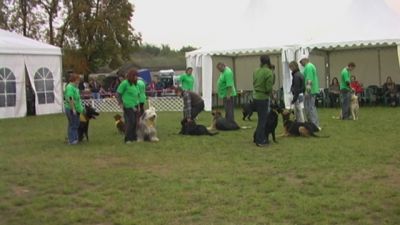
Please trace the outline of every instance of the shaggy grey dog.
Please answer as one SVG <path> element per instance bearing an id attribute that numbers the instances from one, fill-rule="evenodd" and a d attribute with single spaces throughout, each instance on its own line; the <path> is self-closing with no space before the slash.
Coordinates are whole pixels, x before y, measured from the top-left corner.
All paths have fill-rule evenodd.
<path id="1" fill-rule="evenodd" d="M 156 123 L 157 116 L 156 111 L 154 107 L 150 107 L 149 109 L 145 110 L 145 111 L 142 116 L 140 116 L 137 128 L 137 141 L 148 141 L 155 142 L 159 141 L 159 140 L 157 136 Z"/>

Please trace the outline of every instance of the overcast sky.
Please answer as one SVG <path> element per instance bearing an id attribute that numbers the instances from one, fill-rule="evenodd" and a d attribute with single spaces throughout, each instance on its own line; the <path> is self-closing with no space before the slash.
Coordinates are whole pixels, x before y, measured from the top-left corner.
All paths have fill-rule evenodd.
<path id="1" fill-rule="evenodd" d="M 158 45 L 167 44 L 174 48 L 190 45 L 195 47 L 214 48 L 218 46 L 222 47 L 232 45 L 229 41 L 235 35 L 236 39 L 245 41 L 246 37 L 255 31 L 269 26 L 273 32 L 287 35 L 282 35 L 282 39 L 289 38 L 290 34 L 296 34 L 311 37 L 316 31 L 307 30 L 303 24 L 316 19 L 312 18 L 322 18 L 327 27 L 349 7 L 352 0 L 235 0 L 130 0 L 135 6 L 135 11 L 133 19 L 133 25 L 136 31 L 141 32 L 143 36 L 144 42 Z M 374 1 L 385 1 L 400 14 L 400 0 L 371 0 Z M 238 26 L 247 29 L 240 34 L 236 33 Z M 265 21 L 268 16 L 269 24 Z M 287 32 L 289 28 L 292 32 Z M 355 0 L 362 2 L 362 0 Z"/>

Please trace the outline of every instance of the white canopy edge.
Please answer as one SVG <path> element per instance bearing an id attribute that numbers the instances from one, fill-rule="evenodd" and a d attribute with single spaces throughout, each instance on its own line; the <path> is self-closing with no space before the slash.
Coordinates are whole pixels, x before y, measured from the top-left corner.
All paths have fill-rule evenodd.
<path id="1" fill-rule="evenodd" d="M 20 35 L 15 33 L 0 29 L 0 54 L 15 55 L 62 55 L 61 49 L 58 47 L 40 42 Z"/>
<path id="2" fill-rule="evenodd" d="M 302 47 L 313 49 L 327 50 L 344 49 L 364 48 L 377 47 L 383 47 L 400 45 L 400 39 L 378 39 L 380 40 L 375 40 L 355 41 L 333 42 L 323 43 L 309 44 Z"/>

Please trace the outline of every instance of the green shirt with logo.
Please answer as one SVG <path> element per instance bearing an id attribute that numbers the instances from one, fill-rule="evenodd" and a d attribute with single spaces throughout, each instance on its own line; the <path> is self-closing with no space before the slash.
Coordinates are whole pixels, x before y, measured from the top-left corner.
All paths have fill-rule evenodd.
<path id="1" fill-rule="evenodd" d="M 311 94 L 319 94 L 320 92 L 318 76 L 316 68 L 313 64 L 309 62 L 305 65 L 303 74 L 304 74 L 305 85 L 307 86 L 308 81 L 310 80 L 311 82 Z"/>
<path id="2" fill-rule="evenodd" d="M 122 100 L 124 108 L 135 108 L 139 103 L 139 97 L 140 95 L 138 86 L 132 83 L 131 85 L 128 80 L 124 80 L 118 87 L 117 89 L 117 93 L 121 95 Z"/>
<path id="3" fill-rule="evenodd" d="M 344 68 L 341 73 L 340 88 L 340 90 L 345 90 L 349 91 L 350 89 L 350 85 L 349 87 L 350 81 L 350 79 L 351 75 L 347 68 Z"/>
<path id="4" fill-rule="evenodd" d="M 270 95 L 271 94 L 274 82 L 274 75 L 272 71 L 266 66 L 263 66 L 256 70 L 253 74 L 253 98 L 259 100 L 264 100 L 269 99 Z"/>
<path id="5" fill-rule="evenodd" d="M 180 76 L 179 78 L 182 89 L 186 91 L 193 91 L 194 82 L 194 78 L 193 75 L 187 74 L 185 73 L 181 75 Z"/>
<path id="6" fill-rule="evenodd" d="M 65 89 L 64 94 L 64 105 L 66 109 L 71 109 L 69 102 L 70 102 L 70 99 L 72 99 L 74 103 L 74 105 L 76 112 L 81 113 L 83 112 L 83 108 L 79 90 L 73 83 L 68 83 Z"/>
<path id="7" fill-rule="evenodd" d="M 220 75 L 217 84 L 217 90 L 219 98 L 223 98 L 227 97 L 227 90 L 230 86 L 231 88 L 231 96 L 235 96 L 237 95 L 236 90 L 234 84 L 234 76 L 232 71 L 229 67 L 225 67 L 224 71 L 220 73 Z"/>
<path id="8" fill-rule="evenodd" d="M 145 103 L 147 98 L 146 97 L 146 84 L 143 80 L 139 79 L 138 78 L 137 85 L 137 86 L 139 90 L 139 103 Z"/>

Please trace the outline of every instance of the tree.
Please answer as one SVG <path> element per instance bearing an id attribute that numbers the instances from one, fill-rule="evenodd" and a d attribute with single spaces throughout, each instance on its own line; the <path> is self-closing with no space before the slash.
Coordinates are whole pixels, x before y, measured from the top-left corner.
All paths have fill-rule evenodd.
<path id="1" fill-rule="evenodd" d="M 75 47 L 79 49 L 86 60 L 89 67 L 87 73 L 94 71 L 100 66 L 108 64 L 111 60 L 118 61 L 118 56 L 124 59 L 128 59 L 132 47 L 140 41 L 141 37 L 135 34 L 130 22 L 133 15 L 134 9 L 133 5 L 127 0 L 65 0 L 64 4 L 68 9 L 69 14 L 68 19 L 68 24 L 64 23 L 66 29 L 70 30 L 66 34 L 70 41 L 69 43 L 70 47 Z"/>
<path id="2" fill-rule="evenodd" d="M 43 7 L 48 17 L 48 28 L 47 37 L 50 44 L 54 45 L 55 43 L 54 21 L 57 17 L 58 12 L 60 8 L 60 0 L 39 0 L 38 3 L 39 4 Z"/>

